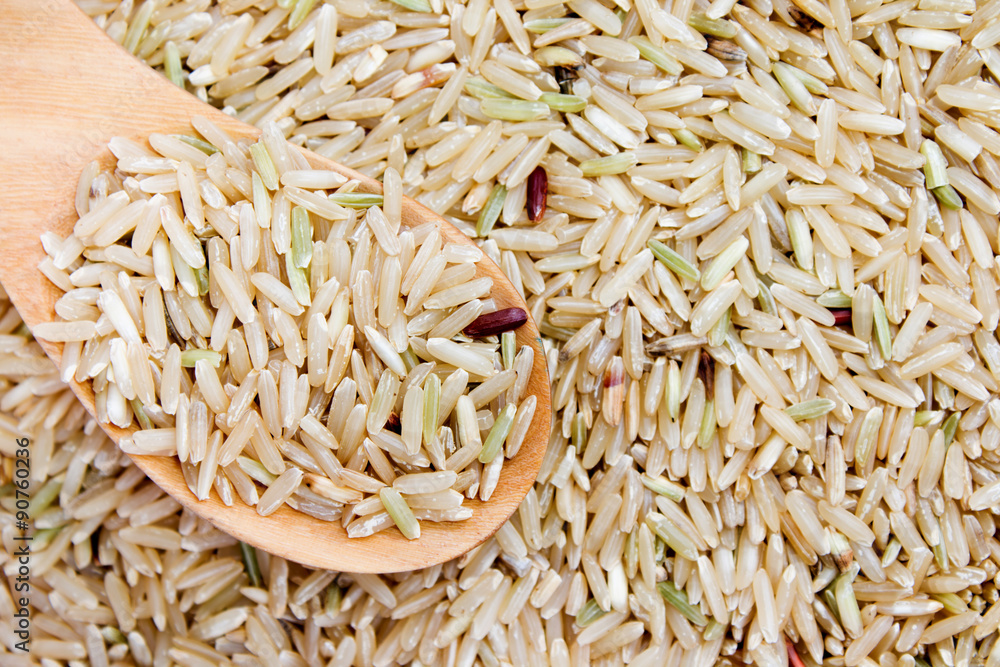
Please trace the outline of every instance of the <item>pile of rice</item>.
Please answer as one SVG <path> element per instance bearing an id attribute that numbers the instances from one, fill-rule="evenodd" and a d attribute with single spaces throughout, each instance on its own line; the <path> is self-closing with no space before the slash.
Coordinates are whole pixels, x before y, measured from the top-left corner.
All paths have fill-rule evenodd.
<path id="1" fill-rule="evenodd" d="M 214 490 L 228 507 L 238 498 L 266 517 L 285 504 L 324 521 L 341 521 L 349 537 L 366 537 L 395 525 L 409 540 L 420 537 L 419 519 L 450 523 L 472 517 L 464 497 L 489 501 L 499 482 L 504 460 L 517 454 L 535 416 L 536 396 L 524 397 L 535 359 L 531 346 L 516 347 L 515 330 L 527 321 L 524 309 L 496 307 L 489 275 L 475 277 L 483 252 L 473 244 L 447 242 L 435 223 L 403 227 L 400 175 L 389 169 L 382 193 L 362 193 L 359 180 L 314 167 L 269 122 L 258 141 L 237 141 L 206 117 L 193 119 L 200 135 L 151 135 L 150 148 L 120 137 L 111 141 L 117 168 L 100 174 L 94 164 L 85 168 L 79 186 L 78 218 L 66 239 L 50 232 L 41 237 L 48 256 L 39 267 L 64 293 L 55 304 L 57 320 L 35 326 L 36 337 L 64 343 L 60 377 L 93 382 L 97 421 L 141 429 L 118 443 L 129 454 L 178 457 L 189 490 L 202 501 Z"/>
<path id="2" fill-rule="evenodd" d="M 82 0 L 80 4 L 112 37 L 192 93 L 253 124 L 275 123 L 284 137 L 376 178 L 395 169 L 405 191 L 472 235 L 524 294 L 544 337 L 552 379 L 553 429 L 541 475 L 516 514 L 491 540 L 461 559 L 417 572 L 383 576 L 314 571 L 244 548 L 180 508 L 143 477 L 87 417 L 8 306 L 0 316 L 3 481 L 10 480 L 15 432 L 32 436 L 35 610 L 32 657 L 2 655 L 4 666 L 53 661 L 155 665 L 794 665 L 1000 665 L 1000 550 L 994 514 L 1000 504 L 1000 361 L 997 246 L 1000 205 L 1000 2 L 996 0 L 795 0 L 633 1 L 477 0 L 320 1 Z M 4 548 L 15 535 L 10 485 L 2 490 Z M 12 652 L 10 601 L 0 600 L 0 638 Z M 546 211 L 536 222 L 541 185 L 545 173 Z"/>

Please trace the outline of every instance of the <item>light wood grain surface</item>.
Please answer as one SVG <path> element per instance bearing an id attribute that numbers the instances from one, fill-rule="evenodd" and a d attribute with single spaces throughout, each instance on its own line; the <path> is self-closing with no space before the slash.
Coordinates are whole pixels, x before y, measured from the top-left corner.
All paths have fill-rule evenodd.
<path id="1" fill-rule="evenodd" d="M 54 304 L 61 293 L 35 268 L 44 255 L 38 236 L 49 230 L 68 236 L 76 219 L 73 202 L 80 170 L 96 158 L 107 168 L 114 164 L 106 142 L 118 135 L 141 141 L 151 133 L 191 133 L 190 117 L 204 114 L 236 137 L 256 137 L 259 131 L 199 102 L 114 44 L 69 0 L 0 0 L 0 177 L 0 240 L 3 250 L 0 281 L 28 326 L 54 319 Z M 396 572 L 426 567 L 455 558 L 489 538 L 515 510 L 535 480 L 545 452 L 550 426 L 549 380 L 538 331 L 531 319 L 517 331 L 517 343 L 534 347 L 534 367 L 527 393 L 537 397 L 537 408 L 529 433 L 519 453 L 504 464 L 497 490 L 489 503 L 465 500 L 475 514 L 466 522 L 441 524 L 423 521 L 421 538 L 410 542 L 393 529 L 365 538 L 349 540 L 339 522 L 324 523 L 284 506 L 266 519 L 240 502 L 226 508 L 215 494 L 200 503 L 184 484 L 176 457 L 131 457 L 134 462 L 157 484 L 186 507 L 242 541 L 312 567 L 351 572 Z M 462 233 L 419 204 L 405 198 L 402 211 L 404 225 L 436 224 L 449 242 L 472 243 Z M 527 307 L 496 265 L 486 258 L 478 265 L 478 275 L 494 278 L 493 296 L 498 307 Z M 312 166 L 332 169 L 362 182 L 361 192 L 382 192 L 379 182 L 305 151 Z M 92 414 L 95 397 L 89 383 L 71 387 Z M 54 362 L 59 363 L 62 345 L 40 342 Z M 124 432 L 106 424 L 103 429 L 116 441 Z"/>

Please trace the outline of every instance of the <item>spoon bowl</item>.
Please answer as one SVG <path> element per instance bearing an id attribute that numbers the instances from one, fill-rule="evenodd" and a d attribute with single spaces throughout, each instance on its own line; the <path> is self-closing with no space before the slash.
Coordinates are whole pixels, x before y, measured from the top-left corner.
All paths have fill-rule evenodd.
<path id="1" fill-rule="evenodd" d="M 191 133 L 191 118 L 204 115 L 235 138 L 256 139 L 260 131 L 206 104 L 174 85 L 109 39 L 71 0 L 0 0 L 0 58 L 4 63 L 0 76 L 0 230 L 8 260 L 0 263 L 0 283 L 28 326 L 55 320 L 54 306 L 61 293 L 36 267 L 45 256 L 39 237 L 48 230 L 67 236 L 78 218 L 74 206 L 76 186 L 82 168 L 95 159 L 106 170 L 115 164 L 107 144 L 116 135 L 144 143 L 151 133 Z M 534 363 L 525 396 L 535 395 L 538 407 L 519 453 L 504 463 L 496 491 L 488 502 L 465 500 L 474 513 L 469 520 L 453 523 L 422 522 L 420 538 L 409 541 L 393 528 L 365 538 L 349 539 L 340 522 L 323 522 L 285 506 L 263 518 L 253 508 L 238 502 L 226 507 L 215 493 L 199 502 L 185 483 L 176 457 L 130 456 L 145 474 L 183 506 L 243 542 L 309 567 L 360 573 L 390 573 L 427 567 L 458 557 L 485 541 L 509 518 L 534 483 L 544 456 L 550 429 L 549 382 L 538 330 L 531 319 L 516 331 L 517 346 L 530 345 L 534 350 Z M 462 232 L 419 203 L 404 197 L 402 215 L 403 226 L 437 225 L 444 240 L 453 243 L 473 244 Z M 492 296 L 498 308 L 518 307 L 528 311 L 527 305 L 498 267 L 486 256 L 477 264 L 477 276 L 493 278 Z M 312 167 L 336 171 L 360 182 L 359 192 L 381 193 L 381 183 L 308 151 L 301 151 Z M 92 384 L 71 382 L 71 388 L 91 415 L 96 412 Z M 63 344 L 39 340 L 41 347 L 59 366 Z M 100 425 L 115 442 L 130 432 L 105 423 Z"/>

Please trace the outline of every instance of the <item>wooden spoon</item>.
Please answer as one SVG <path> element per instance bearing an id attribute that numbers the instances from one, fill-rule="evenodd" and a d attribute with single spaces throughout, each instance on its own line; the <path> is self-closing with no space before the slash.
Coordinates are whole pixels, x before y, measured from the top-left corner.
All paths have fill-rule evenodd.
<path id="1" fill-rule="evenodd" d="M 0 169 L 0 236 L 4 242 L 5 260 L 0 263 L 0 282 L 28 326 L 55 320 L 54 305 L 62 293 L 35 268 L 45 256 L 39 238 L 45 230 L 68 236 L 76 219 L 74 200 L 77 181 L 84 166 L 96 158 L 106 170 L 115 164 L 106 143 L 117 135 L 143 142 L 150 133 L 192 133 L 190 118 L 205 115 L 236 138 L 257 138 L 259 131 L 205 104 L 174 85 L 109 39 L 71 0 L 0 0 Z M 475 511 L 471 519 L 455 523 L 422 522 L 420 539 L 409 541 L 393 528 L 366 538 L 349 539 L 339 522 L 325 523 L 285 506 L 266 518 L 239 501 L 227 508 L 215 494 L 199 502 L 186 486 L 176 457 L 131 456 L 134 463 L 182 505 L 243 542 L 311 567 L 350 572 L 397 572 L 431 566 L 458 557 L 488 539 L 509 518 L 534 483 L 545 452 L 550 426 L 549 381 L 538 331 L 531 319 L 517 331 L 517 344 L 534 347 L 534 364 L 527 392 L 537 398 L 535 417 L 520 452 L 504 464 L 496 491 L 488 502 L 465 501 Z M 466 236 L 430 210 L 405 198 L 401 215 L 405 226 L 437 225 L 448 242 L 472 244 Z M 499 307 L 529 308 L 498 267 L 486 257 L 477 265 L 477 275 L 493 278 L 492 295 Z M 336 171 L 361 183 L 360 191 L 381 193 L 381 183 L 307 151 L 302 151 L 312 166 Z M 89 412 L 94 415 L 94 394 L 90 383 L 70 385 Z M 57 366 L 61 360 L 62 344 L 38 341 Z M 105 423 L 102 427 L 115 442 L 127 432 Z"/>

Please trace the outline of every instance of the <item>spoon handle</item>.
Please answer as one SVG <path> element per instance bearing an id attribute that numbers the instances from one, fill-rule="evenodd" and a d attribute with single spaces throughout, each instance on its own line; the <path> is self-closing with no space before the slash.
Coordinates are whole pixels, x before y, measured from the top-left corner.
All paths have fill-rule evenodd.
<path id="1" fill-rule="evenodd" d="M 42 168 L 52 160 L 76 168 L 93 158 L 96 147 L 102 147 L 114 136 L 163 131 L 163 119 L 189 116 L 193 99 L 112 41 L 72 0 L 0 0 L 0 56 L 7 65 L 0 71 L 0 86 L 5 93 L 0 99 L 0 110 L 5 120 L 1 135 L 20 149 L 32 149 L 32 159 Z"/>

